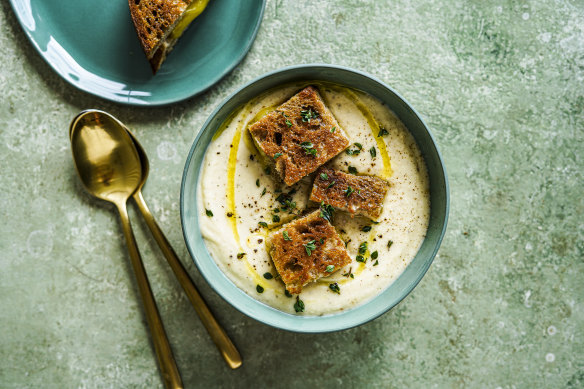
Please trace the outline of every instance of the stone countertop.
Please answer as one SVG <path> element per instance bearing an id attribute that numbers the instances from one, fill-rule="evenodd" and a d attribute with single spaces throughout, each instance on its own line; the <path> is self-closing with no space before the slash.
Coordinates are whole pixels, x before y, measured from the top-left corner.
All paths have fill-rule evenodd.
<path id="1" fill-rule="evenodd" d="M 575 0 L 506 2 L 421 0 L 320 2 L 269 0 L 257 39 L 243 62 L 213 88 L 197 97 L 165 107 L 146 109 L 117 105 L 78 91 L 55 74 L 28 42 L 7 1 L 0 2 L 0 216 L 0 388 L 158 387 L 162 385 L 115 209 L 85 194 L 74 172 L 67 133 L 70 120 L 81 110 L 92 107 L 109 111 L 134 130 L 150 157 L 151 172 L 144 194 L 159 223 L 244 358 L 244 366 L 233 372 L 226 367 L 138 215 L 132 212 L 138 240 L 186 387 L 391 388 L 415 387 L 548 388 L 584 388 L 584 3 Z M 420 285 L 395 309 L 366 325 L 342 332 L 320 335 L 295 334 L 270 328 L 237 312 L 210 289 L 190 261 L 182 236 L 179 215 L 179 189 L 184 162 L 195 135 L 214 107 L 237 87 L 266 72 L 287 65 L 311 62 L 333 63 L 363 70 L 387 82 L 414 106 L 430 126 L 445 159 L 451 186 L 451 209 L 448 229 L 438 256 Z"/>

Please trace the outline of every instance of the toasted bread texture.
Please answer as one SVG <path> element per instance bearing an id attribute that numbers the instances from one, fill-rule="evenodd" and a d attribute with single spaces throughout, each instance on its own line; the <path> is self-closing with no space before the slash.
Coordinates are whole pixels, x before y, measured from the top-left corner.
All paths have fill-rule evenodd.
<path id="1" fill-rule="evenodd" d="M 349 146 L 349 140 L 330 111 L 325 105 L 323 100 L 315 87 L 308 86 L 293 96 L 275 110 L 266 115 L 249 127 L 250 133 L 259 151 L 270 161 L 274 164 L 275 170 L 279 176 L 286 185 L 292 185 L 315 170 Z"/>
<path id="2" fill-rule="evenodd" d="M 352 216 L 357 215 L 363 215 L 375 221 L 381 216 L 383 202 L 389 186 L 386 181 L 373 176 L 363 175 L 355 175 L 346 173 L 326 167 L 321 167 L 315 177 L 312 190 L 310 196 L 310 200 L 318 202 L 323 202 L 341 210 L 349 212 Z"/>
<path id="3" fill-rule="evenodd" d="M 307 215 L 291 222 L 268 236 L 267 241 L 268 251 L 283 282 L 290 293 L 299 294 L 305 285 L 322 277 L 330 275 L 351 262 L 343 241 L 329 221 L 321 216 L 321 211 L 317 210 Z"/>

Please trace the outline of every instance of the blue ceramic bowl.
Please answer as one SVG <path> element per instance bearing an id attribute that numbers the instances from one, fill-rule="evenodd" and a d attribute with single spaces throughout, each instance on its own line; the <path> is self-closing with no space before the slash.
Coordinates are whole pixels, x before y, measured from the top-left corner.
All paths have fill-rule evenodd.
<path id="1" fill-rule="evenodd" d="M 446 172 L 436 144 L 429 130 L 415 110 L 401 97 L 388 86 L 373 77 L 358 71 L 343 67 L 328 65 L 312 64 L 288 67 L 263 75 L 240 88 L 220 104 L 209 117 L 193 143 L 185 165 L 181 189 L 181 218 L 184 236 L 189 252 L 202 275 L 216 292 L 241 312 L 263 323 L 282 329 L 299 332 L 315 333 L 342 330 L 363 324 L 385 313 L 408 295 L 425 274 L 437 252 L 446 229 L 449 209 L 449 192 Z M 333 82 L 364 91 L 384 102 L 400 119 L 407 127 L 414 137 L 422 153 L 428 168 L 430 183 L 431 215 L 427 234 L 416 256 L 401 275 L 383 292 L 369 301 L 355 308 L 335 314 L 322 316 L 301 316 L 282 312 L 256 300 L 234 285 L 215 263 L 205 246 L 198 223 L 197 198 L 197 185 L 205 152 L 214 134 L 228 116 L 241 105 L 268 89 L 287 83 L 305 80 L 316 80 Z"/>

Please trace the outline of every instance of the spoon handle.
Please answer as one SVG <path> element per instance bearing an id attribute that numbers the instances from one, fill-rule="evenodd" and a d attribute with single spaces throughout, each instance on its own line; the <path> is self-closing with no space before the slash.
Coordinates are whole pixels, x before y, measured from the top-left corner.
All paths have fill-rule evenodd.
<path id="1" fill-rule="evenodd" d="M 215 318 L 202 297 L 173 249 L 155 220 L 144 199 L 140 188 L 133 196 L 147 224 L 179 282 L 187 295 L 206 329 L 226 362 L 232 369 L 236 369 L 242 365 L 242 359 L 238 351 L 222 327 Z"/>
<path id="2" fill-rule="evenodd" d="M 125 202 L 117 204 L 123 229 L 140 293 L 142 298 L 147 320 L 151 331 L 153 341 L 163 380 L 166 388 L 173 389 L 183 388 L 182 380 L 167 337 L 143 264 L 135 239 L 130 223 Z"/>

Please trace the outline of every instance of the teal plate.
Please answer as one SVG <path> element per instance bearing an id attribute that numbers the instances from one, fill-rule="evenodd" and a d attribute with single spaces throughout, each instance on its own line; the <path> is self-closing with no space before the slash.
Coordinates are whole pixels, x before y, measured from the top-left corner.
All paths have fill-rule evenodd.
<path id="1" fill-rule="evenodd" d="M 149 64 L 140 45 L 131 19 L 127 0 L 75 0 L 71 1 L 39 0 L 10 0 L 14 11 L 31 42 L 44 59 L 58 74 L 75 87 L 92 94 L 115 102 L 132 105 L 163 105 L 182 100 L 202 92 L 211 87 L 235 67 L 244 57 L 253 43 L 261 22 L 266 0 L 211 0 L 206 9 L 191 25 L 181 38 L 157 74 L 153 76 Z"/>
<path id="2" fill-rule="evenodd" d="M 419 115 L 407 102 L 388 86 L 373 77 L 361 72 L 344 67 L 317 64 L 292 66 L 269 73 L 246 84 L 221 103 L 210 116 L 195 139 L 187 159 L 182 179 L 180 204 L 183 233 L 189 251 L 200 272 L 214 290 L 237 309 L 256 320 L 275 327 L 292 331 L 314 333 L 335 331 L 350 328 L 368 322 L 392 308 L 408 295 L 423 277 L 437 253 L 446 229 L 449 210 L 449 191 L 446 171 L 438 148 L 429 130 Z M 431 212 L 427 234 L 416 256 L 397 279 L 380 294 L 360 306 L 335 314 L 320 316 L 294 315 L 277 310 L 256 300 L 234 285 L 219 268 L 206 249 L 198 223 L 197 185 L 205 152 L 214 134 L 229 115 L 242 105 L 266 90 L 287 83 L 307 80 L 326 81 L 340 84 L 366 92 L 382 101 L 399 117 L 416 140 L 427 165 L 430 181 Z"/>

